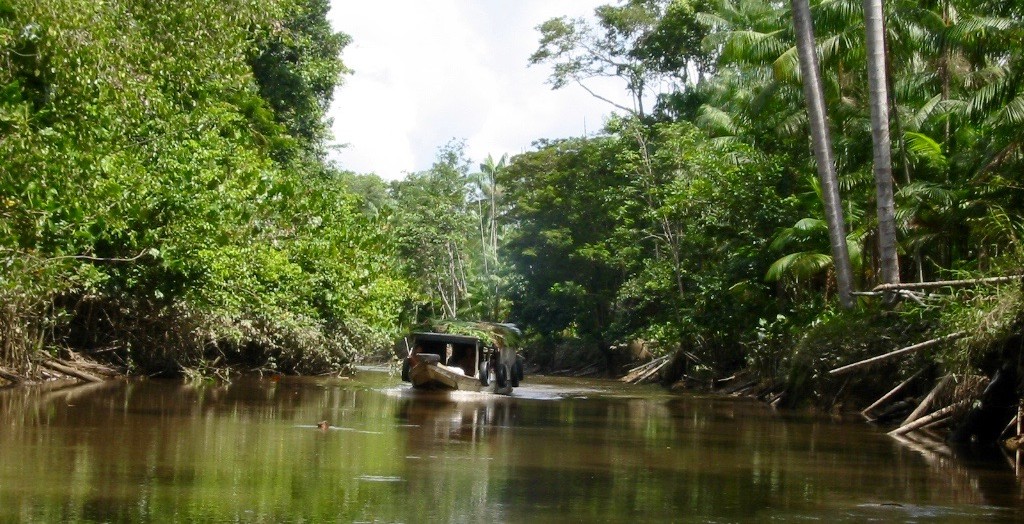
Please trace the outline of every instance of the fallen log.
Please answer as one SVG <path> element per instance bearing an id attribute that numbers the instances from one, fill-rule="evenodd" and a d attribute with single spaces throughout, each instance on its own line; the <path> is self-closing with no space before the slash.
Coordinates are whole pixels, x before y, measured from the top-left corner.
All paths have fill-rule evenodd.
<path id="1" fill-rule="evenodd" d="M 971 399 L 965 399 L 945 407 L 930 414 L 907 423 L 896 429 L 889 432 L 888 434 L 893 436 L 905 434 L 928 425 L 938 420 L 946 417 L 950 415 L 957 409 L 963 406 L 969 405 L 972 401 Z"/>
<path id="2" fill-rule="evenodd" d="M 920 289 L 932 289 L 946 287 L 962 287 L 983 284 L 992 284 L 1008 282 L 1024 279 L 1024 275 L 1011 275 L 1013 276 L 994 277 L 970 279 L 926 282 L 920 282 L 916 283 L 912 282 L 889 284 L 883 284 L 876 286 L 871 290 L 875 292 L 899 290 Z"/>
<path id="3" fill-rule="evenodd" d="M 885 360 L 931 347 L 947 341 L 954 340 L 965 336 L 965 332 L 954 333 L 909 346 L 887 353 L 873 357 L 840 367 L 829 371 L 829 375 L 835 375 L 843 373 L 870 365 L 880 361 Z"/>
<path id="4" fill-rule="evenodd" d="M 91 374 L 74 368 L 57 362 L 52 360 L 43 360 L 38 362 L 39 365 L 75 378 L 91 382 L 103 382 L 103 379 Z"/>
<path id="5" fill-rule="evenodd" d="M 851 292 L 851 294 L 856 296 L 879 297 L 886 297 L 894 293 L 898 296 L 912 300 L 922 306 L 926 305 L 924 300 L 932 298 L 920 292 L 916 292 L 907 290 L 898 290 L 894 292 L 890 291 L 881 291 Z"/>
<path id="6" fill-rule="evenodd" d="M 87 361 L 76 361 L 74 365 L 83 371 L 104 377 L 113 378 L 120 376 L 119 371 L 104 365 Z"/>
<path id="7" fill-rule="evenodd" d="M 4 379 L 12 383 L 17 384 L 23 382 L 23 378 L 19 376 L 9 372 L 3 368 L 0 368 L 0 378 Z"/>
<path id="8" fill-rule="evenodd" d="M 638 381 L 645 377 L 650 370 L 656 368 L 660 369 L 660 365 L 666 363 L 670 357 L 666 355 L 653 360 L 632 370 L 623 377 L 622 377 L 621 381 L 629 383 L 633 383 Z"/>
<path id="9" fill-rule="evenodd" d="M 920 428 L 922 430 L 926 430 L 936 428 L 951 421 L 952 419 L 952 415 L 946 415 L 931 422 L 925 425 Z"/>
<path id="10" fill-rule="evenodd" d="M 646 368 L 652 363 L 650 362 L 646 362 L 642 364 L 634 367 L 627 370 L 624 376 L 624 377 L 632 374 L 637 373 L 636 372 Z"/>
<path id="11" fill-rule="evenodd" d="M 940 380 L 936 385 L 922 401 L 914 411 L 904 420 L 903 425 L 910 424 L 927 412 L 935 398 L 942 392 L 948 383 L 952 380 L 952 376 L 948 375 Z"/>
<path id="12" fill-rule="evenodd" d="M 85 372 L 109 378 L 113 378 L 119 376 L 119 372 L 110 367 L 85 358 L 73 351 L 67 350 L 70 358 L 63 359 L 58 362 L 75 368 Z"/>
<path id="13" fill-rule="evenodd" d="M 669 363 L 667 359 L 658 365 L 653 367 L 634 380 L 633 383 L 641 383 L 653 376 L 663 368 Z"/>
<path id="14" fill-rule="evenodd" d="M 867 416 L 872 411 L 890 400 L 907 386 L 911 382 L 919 376 L 920 376 L 923 370 L 918 371 L 888 392 L 873 403 L 861 411 L 861 414 Z"/>

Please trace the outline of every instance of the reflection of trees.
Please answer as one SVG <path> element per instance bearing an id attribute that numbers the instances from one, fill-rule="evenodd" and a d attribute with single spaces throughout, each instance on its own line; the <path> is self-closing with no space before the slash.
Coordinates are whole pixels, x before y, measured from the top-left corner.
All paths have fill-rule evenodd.
<path id="1" fill-rule="evenodd" d="M 11 425 L 0 432 L 0 458 L 0 521 L 13 515 L 33 521 L 92 520 L 273 520 L 300 517 L 315 520 L 355 520 L 368 505 L 395 489 L 394 484 L 361 482 L 358 472 L 387 476 L 400 470 L 394 451 L 393 425 L 375 426 L 373 421 L 388 413 L 395 400 L 372 392 L 312 384 L 308 381 L 254 382 L 241 380 L 227 386 L 181 386 L 157 382 L 110 383 L 101 390 L 56 392 L 25 390 L 19 395 L 0 394 L 0 412 Z M 325 417 L 344 429 L 327 432 L 317 431 L 311 424 Z M 20 485 L 16 492 L 8 487 L 15 481 Z"/>
<path id="2" fill-rule="evenodd" d="M 559 419 L 570 422 L 569 427 L 528 446 L 513 446 L 508 480 L 502 483 L 507 507 L 520 508 L 535 504 L 545 508 L 544 516 L 588 520 L 606 520 L 608 515 L 662 518 L 666 515 L 712 516 L 725 521 L 820 515 L 838 510 L 865 517 L 905 518 L 910 515 L 885 513 L 890 502 L 958 509 L 986 500 L 1001 507 L 1015 508 L 1022 502 L 1011 477 L 1004 471 L 973 472 L 966 479 L 999 479 L 1004 496 L 997 500 L 986 494 L 983 485 L 923 470 L 919 459 L 902 451 L 887 437 L 862 424 L 846 424 L 806 415 L 776 414 L 759 404 L 721 400 L 685 398 L 660 403 L 647 400 L 597 402 L 561 402 L 554 417 L 533 423 L 557 425 Z M 513 515 L 517 521 L 530 515 Z"/>
<path id="3" fill-rule="evenodd" d="M 670 520 L 675 517 L 732 521 L 828 515 L 838 511 L 851 516 L 905 519 L 909 516 L 879 505 L 890 502 L 947 508 L 1022 507 L 1020 488 L 1006 468 L 976 467 L 922 444 L 927 453 L 903 446 L 863 424 L 844 424 L 818 417 L 775 413 L 756 403 L 687 397 L 617 399 L 597 397 L 543 401 L 501 396 L 418 395 L 403 387 L 385 394 L 356 383 L 284 379 L 280 383 L 241 380 L 226 386 L 186 386 L 156 382 L 119 382 L 56 390 L 18 389 L 0 392 L 0 521 L 264 520 L 521 521 L 536 518 L 547 521 Z M 312 426 L 321 419 L 329 419 L 334 428 L 323 432 Z"/>

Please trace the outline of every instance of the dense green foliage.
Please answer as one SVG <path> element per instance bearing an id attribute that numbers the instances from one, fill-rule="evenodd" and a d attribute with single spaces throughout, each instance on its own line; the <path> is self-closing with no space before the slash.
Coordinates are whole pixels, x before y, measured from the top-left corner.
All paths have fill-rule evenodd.
<path id="1" fill-rule="evenodd" d="M 617 134 L 599 139 L 572 139 L 544 145 L 537 151 L 516 157 L 507 172 L 506 183 L 515 206 L 510 216 L 515 226 L 507 245 L 520 282 L 514 302 L 515 319 L 555 342 L 569 338 L 590 340 L 605 350 L 615 343 L 636 339 L 659 342 L 663 348 L 695 349 L 726 364 L 742 361 L 743 334 L 752 332 L 745 324 L 758 315 L 775 314 L 773 287 L 763 280 L 772 256 L 767 244 L 773 232 L 794 217 L 794 203 L 785 200 L 777 190 L 782 173 L 770 159 L 741 144 L 717 145 L 688 123 L 665 123 L 642 127 L 628 121 L 614 124 Z"/>
<path id="2" fill-rule="evenodd" d="M 0 0 L 0 363 L 22 370 L 38 352 L 62 346 L 100 351 L 127 364 L 164 372 L 200 368 L 219 359 L 293 372 L 332 369 L 386 343 L 398 330 L 431 318 L 517 322 L 536 348 L 583 347 L 612 364 L 614 348 L 639 340 L 658 353 L 682 349 L 707 368 L 724 372 L 744 364 L 777 377 L 799 362 L 837 363 L 842 357 L 808 358 L 834 333 L 889 315 L 879 301 L 862 300 L 860 312 L 833 312 L 836 284 L 820 185 L 816 179 L 790 9 L 786 3 L 746 1 L 626 0 L 597 8 L 593 21 L 558 18 L 542 23 L 532 65 L 549 66 L 555 89 L 609 75 L 624 79 L 633 101 L 595 137 L 537 141 L 534 150 L 509 158 L 488 158 L 475 170 L 457 141 L 441 147 L 433 167 L 396 182 L 340 171 L 326 162 L 327 105 L 345 67 L 339 56 L 349 39 L 327 25 L 325 0 L 113 2 Z M 1019 6 L 982 0 L 886 4 L 891 130 L 902 281 L 1020 272 L 1021 263 L 1024 94 L 1021 89 L 1024 26 Z M 856 288 L 867 290 L 880 281 L 864 20 L 860 2 L 825 0 L 811 6 Z M 1020 289 L 1003 287 L 896 306 L 901 331 L 918 335 L 965 331 L 972 335 L 934 357 L 950 367 L 973 367 L 1022 325 Z"/>
<path id="3" fill-rule="evenodd" d="M 33 352 L 52 345 L 109 350 L 113 358 L 154 371 L 181 371 L 222 357 L 272 369 L 316 371 L 338 367 L 371 346 L 384 344 L 397 330 L 397 319 L 409 287 L 392 268 L 382 220 L 362 213 L 360 202 L 323 160 L 326 108 L 343 67 L 339 54 L 348 37 L 331 31 L 325 20 L 327 3 L 319 0 L 157 2 L 130 0 L 97 3 L 77 0 L 2 1 L 0 5 L 0 239 L 3 363 L 22 369 Z"/>
<path id="4" fill-rule="evenodd" d="M 604 347 L 636 338 L 690 351 L 727 369 L 744 360 L 769 376 L 785 372 L 794 348 L 807 332 L 826 325 L 856 329 L 863 312 L 838 315 L 829 306 L 836 289 L 819 184 L 815 181 L 790 3 L 663 0 L 625 0 L 597 9 L 595 22 L 558 18 L 539 25 L 540 43 L 530 62 L 549 65 L 554 88 L 610 74 L 624 78 L 635 103 L 599 137 L 540 144 L 536 151 L 513 158 L 508 171 L 515 230 L 508 243 L 517 281 L 516 317 L 544 341 L 581 337 Z M 1024 205 L 1020 195 L 1022 98 L 1020 89 L 1022 14 L 1016 5 L 970 0 L 928 4 L 887 1 L 885 8 L 898 237 L 903 281 L 1019 273 Z M 811 6 L 856 287 L 868 290 L 880 281 L 863 6 L 859 1 L 814 1 Z M 937 358 L 953 369 L 969 369 L 1021 325 L 1019 292 L 981 290 L 897 307 L 921 336 L 963 330 L 971 334 L 956 349 L 944 348 Z M 649 112 L 639 102 L 654 84 L 671 86 Z M 802 345 L 806 352 L 824 349 L 812 341 Z M 896 349 L 881 341 L 873 350 Z M 869 310 L 882 304 L 861 301 Z"/>

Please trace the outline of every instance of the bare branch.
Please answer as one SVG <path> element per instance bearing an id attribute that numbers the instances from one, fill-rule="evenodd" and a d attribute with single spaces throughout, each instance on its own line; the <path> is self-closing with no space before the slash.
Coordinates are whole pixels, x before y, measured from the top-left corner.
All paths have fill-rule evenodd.
<path id="1" fill-rule="evenodd" d="M 630 115 L 637 116 L 637 114 L 635 110 L 626 107 L 598 94 L 588 87 L 579 79 L 574 78 L 575 82 L 592 96 L 600 100 L 610 104 L 615 107 L 624 111 L 628 112 Z"/>

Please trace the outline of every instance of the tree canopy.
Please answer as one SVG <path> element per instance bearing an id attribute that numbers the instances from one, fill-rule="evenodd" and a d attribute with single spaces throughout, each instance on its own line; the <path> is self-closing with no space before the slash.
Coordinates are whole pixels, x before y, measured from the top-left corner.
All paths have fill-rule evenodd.
<path id="1" fill-rule="evenodd" d="M 622 78 L 635 104 L 617 108 L 600 134 L 574 138 L 539 137 L 530 152 L 472 163 L 458 139 L 440 146 L 433 166 L 391 183 L 328 162 L 328 102 L 348 70 L 340 57 L 350 38 L 329 27 L 326 0 L 149 1 L 0 0 L 0 359 L 0 365 L 25 370 L 38 354 L 66 347 L 93 352 L 146 372 L 201 373 L 212 362 L 229 361 L 257 369 L 305 372 L 336 369 L 380 348 L 408 326 L 427 321 L 513 321 L 523 328 L 523 342 L 540 348 L 579 341 L 609 358 L 612 347 L 639 339 L 659 353 L 683 349 L 704 365 L 729 370 L 745 363 L 775 374 L 809 327 L 830 324 L 838 282 L 834 253 L 845 247 L 851 261 L 851 287 L 864 290 L 886 281 L 1019 272 L 1022 258 L 1022 38 L 1021 7 L 987 0 L 958 0 L 935 4 L 888 2 L 883 7 L 884 27 L 866 23 L 862 4 L 844 0 L 807 3 L 813 35 L 794 30 L 792 5 L 754 0 L 625 0 L 598 7 L 591 19 L 554 18 L 541 24 L 531 65 L 550 68 L 550 83 L 557 89 L 609 76 Z M 974 309 L 898 306 L 934 325 L 1019 325 L 1020 294 L 978 293 Z M 835 185 L 814 175 L 818 166 L 808 133 L 814 123 L 834 151 Z M 808 56 L 819 59 L 824 118 L 807 115 Z M 840 210 L 846 223 L 826 220 Z M 801 54 L 797 34 L 809 38 Z"/>

